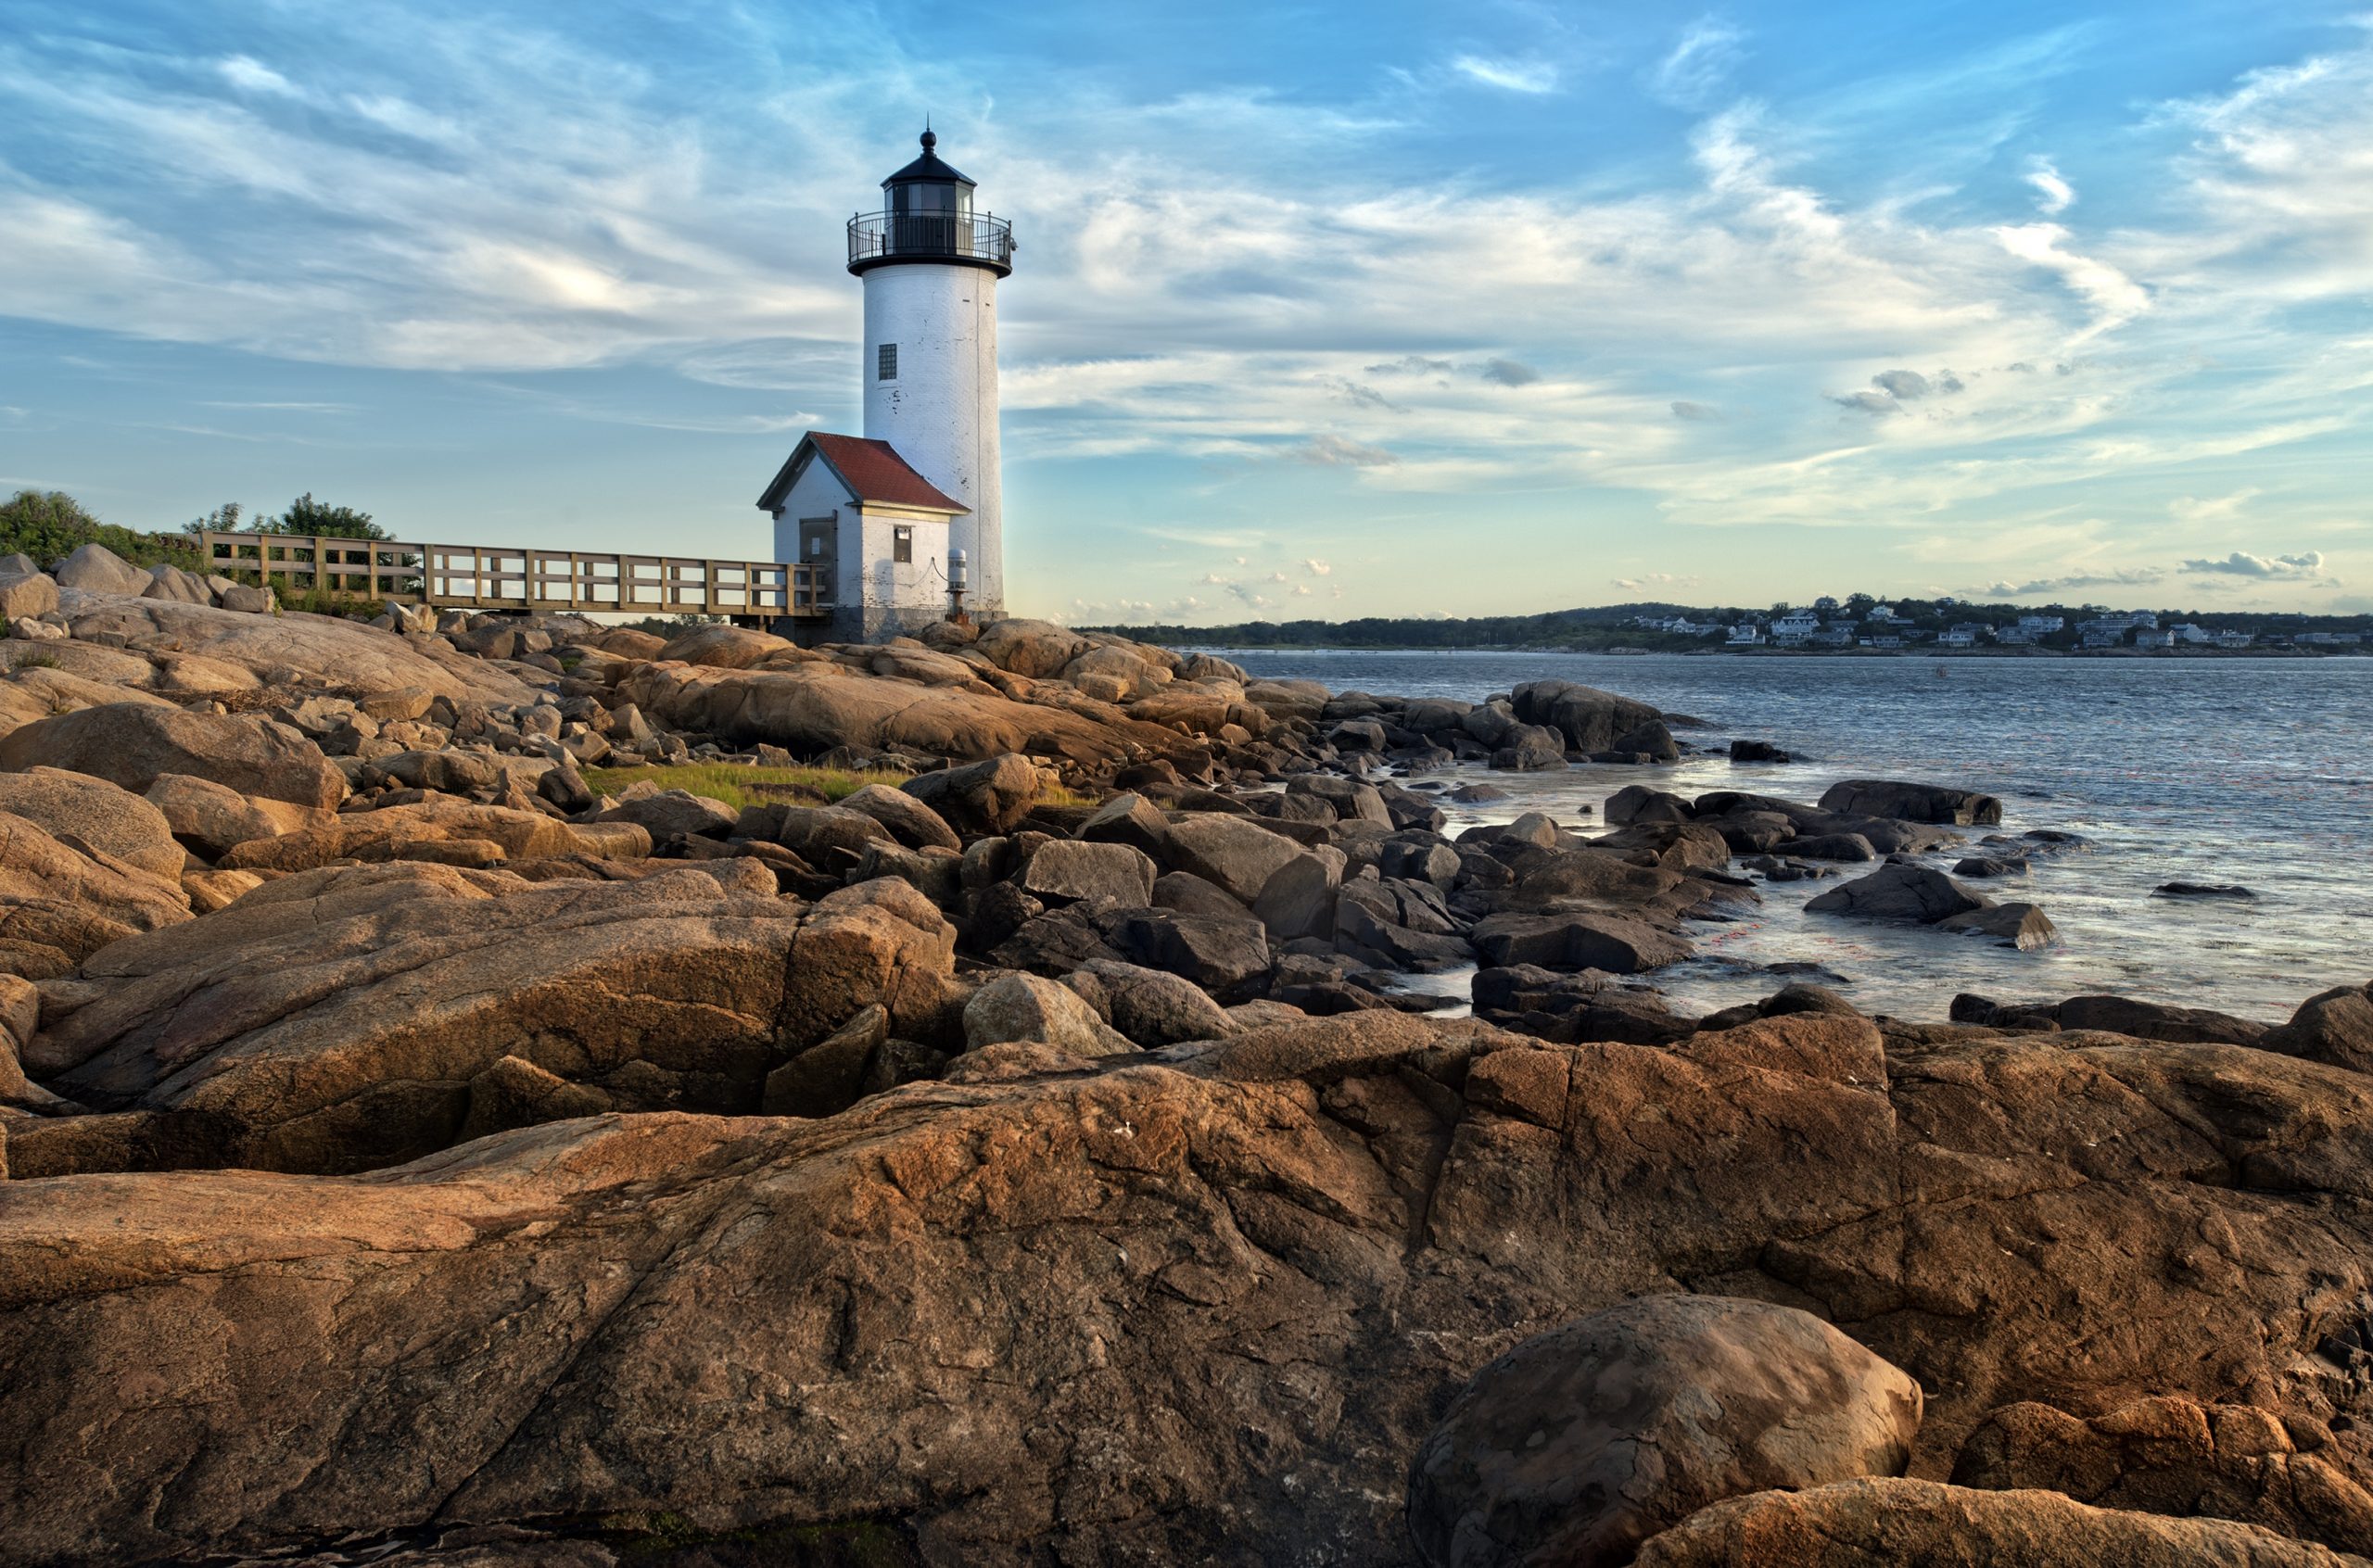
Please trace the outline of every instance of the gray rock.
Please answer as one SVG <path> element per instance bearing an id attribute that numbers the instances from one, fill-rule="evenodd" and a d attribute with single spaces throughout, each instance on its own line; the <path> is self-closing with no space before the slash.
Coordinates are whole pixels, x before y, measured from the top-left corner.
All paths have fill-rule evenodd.
<path id="1" fill-rule="evenodd" d="M 1429 1568 L 1493 1568 L 1519 1564 L 1605 1568 L 1630 1562 L 1641 1543 L 1711 1504 L 1741 1495 L 1903 1473 L 1923 1415 L 1923 1392 L 1911 1377 L 1806 1311 L 1764 1302 L 1720 1296 L 1659 1296 L 1638 1298 L 1529 1339 L 1478 1372 L 1417 1451 L 1409 1481 L 1407 1517 L 1412 1537 Z"/>
<path id="2" fill-rule="evenodd" d="M 1039 845 L 1018 879 L 1021 889 L 1045 903 L 1100 900 L 1133 907 L 1148 905 L 1159 868 L 1144 852 L 1128 843 L 1054 840 Z"/>
<path id="3" fill-rule="evenodd" d="M 1503 771 L 1543 771 L 1559 769 L 1567 765 L 1564 740 L 1560 731 L 1546 726 L 1520 726 L 1513 727 L 1507 733 L 1505 744 L 1494 751 L 1490 763 L 1491 768 Z"/>
<path id="4" fill-rule="evenodd" d="M 1604 820 L 1609 827 L 1620 827 L 1639 823 L 1687 823 L 1694 820 L 1694 814 L 1689 803 L 1679 795 L 1641 785 L 1630 785 L 1617 791 L 1605 801 L 1603 810 Z"/>
<path id="5" fill-rule="evenodd" d="M 1011 830 L 1036 803 L 1044 784 L 1038 768 L 1022 756 L 1009 753 L 975 764 L 918 775 L 900 787 L 928 806 L 958 833 L 1001 834 Z"/>
<path id="6" fill-rule="evenodd" d="M 598 814 L 596 821 L 631 821 L 647 828 L 654 842 L 678 835 L 720 837 L 736 828 L 738 811 L 724 802 L 681 790 L 669 790 L 650 796 L 624 801 Z"/>
<path id="7" fill-rule="evenodd" d="M 197 605 L 213 605 L 216 597 L 202 576 L 164 563 L 149 568 L 149 581 L 142 590 L 142 596 Z"/>
<path id="8" fill-rule="evenodd" d="M 1149 1048 L 1194 1041 L 1216 1039 L 1239 1031 L 1236 1020 L 1203 991 L 1181 977 L 1136 965 L 1100 960 L 1090 963 L 1087 969 L 1106 994 L 1111 1025 L 1140 1047 Z"/>
<path id="9" fill-rule="evenodd" d="M 1288 797 L 1310 797 L 1326 803 L 1331 809 L 1331 819 L 1363 820 L 1389 827 L 1394 826 L 1381 793 L 1373 785 L 1323 774 L 1303 774 L 1288 779 L 1286 791 Z"/>
<path id="10" fill-rule="evenodd" d="M 55 567 L 53 575 L 57 587 L 131 596 L 141 596 L 151 582 L 146 572 L 130 563 L 97 543 L 88 543 L 78 548 Z"/>
<path id="11" fill-rule="evenodd" d="M 0 573 L 0 616 L 12 622 L 32 620 L 59 610 L 57 584 L 46 575 L 35 571 L 23 573 Z"/>
<path id="12" fill-rule="evenodd" d="M 1869 839 L 1858 833 L 1837 833 L 1798 837 L 1786 842 L 1787 852 L 1792 855 L 1806 859 L 1847 863 L 1873 861 L 1881 857 Z"/>
<path id="13" fill-rule="evenodd" d="M 1201 812 L 1185 814 L 1168 828 L 1168 858 L 1173 869 L 1186 871 L 1222 889 L 1242 905 L 1250 905 L 1277 869 L 1303 851 L 1298 842 L 1263 825 L 1260 819 Z"/>
<path id="14" fill-rule="evenodd" d="M 278 601 L 274 590 L 270 588 L 257 588 L 235 584 L 220 590 L 220 607 L 225 610 L 247 613 L 273 614 L 278 612 Z"/>
<path id="15" fill-rule="evenodd" d="M 941 848 L 960 852 L 963 846 L 960 837 L 935 811 L 907 790 L 876 784 L 857 790 L 836 803 L 840 809 L 860 812 L 881 823 L 899 843 L 910 849 Z"/>
<path id="16" fill-rule="evenodd" d="M 1166 858 L 1169 825 L 1159 809 L 1142 794 L 1123 791 L 1102 803 L 1075 829 L 1075 836 L 1085 841 L 1129 844 L 1160 861 Z"/>
<path id="17" fill-rule="evenodd" d="M 977 990 L 963 1008 L 962 1019 L 967 1050 L 977 1050 L 990 1044 L 1021 1041 L 1041 1042 L 1080 1056 L 1098 1056 L 1125 1054 L 1136 1048 L 1129 1040 L 1103 1021 L 1075 992 L 1056 981 L 1034 975 L 1016 973 L 1002 976 Z"/>

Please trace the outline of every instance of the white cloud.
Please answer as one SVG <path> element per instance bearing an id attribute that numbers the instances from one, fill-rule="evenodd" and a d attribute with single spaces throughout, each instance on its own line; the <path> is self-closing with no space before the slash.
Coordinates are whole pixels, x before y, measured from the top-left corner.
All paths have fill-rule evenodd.
<path id="1" fill-rule="evenodd" d="M 1668 103 L 1682 108 L 1700 107 L 1722 88 L 1743 56 L 1744 33 L 1719 18 L 1707 17 L 1696 20 L 1684 29 L 1671 50 L 1648 72 L 1644 82 L 1651 93 Z"/>
<path id="2" fill-rule="evenodd" d="M 1554 91 L 1558 81 L 1556 68 L 1538 59 L 1516 59 L 1466 54 L 1454 57 L 1450 65 L 1455 72 L 1483 85 L 1527 95 L 1540 95 Z"/>
<path id="3" fill-rule="evenodd" d="M 1323 576 L 1330 575 L 1334 569 L 1331 563 L 1317 558 L 1307 558 L 1301 562 L 1302 566 L 1311 575 Z"/>
<path id="4" fill-rule="evenodd" d="M 2075 192 L 2049 160 L 2037 158 L 2023 178 L 2037 192 L 2037 209 L 2047 216 L 2056 216 L 2066 210 L 2075 200 Z"/>
<path id="5" fill-rule="evenodd" d="M 2187 574 L 2240 576 L 2265 579 L 2296 579 L 2317 578 L 2325 575 L 2325 556 L 2316 551 L 2269 557 L 2236 550 L 2222 559 L 2194 559 L 2184 561 L 2183 569 Z"/>
<path id="6" fill-rule="evenodd" d="M 243 92 L 291 98 L 302 97 L 302 94 L 287 78 L 251 57 L 243 55 L 227 57 L 216 62 L 216 69 L 223 79 L 235 88 Z"/>

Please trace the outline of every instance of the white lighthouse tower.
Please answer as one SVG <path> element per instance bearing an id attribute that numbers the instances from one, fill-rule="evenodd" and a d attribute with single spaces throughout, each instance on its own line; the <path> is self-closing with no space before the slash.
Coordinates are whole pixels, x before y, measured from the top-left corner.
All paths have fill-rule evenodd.
<path id="1" fill-rule="evenodd" d="M 923 132 L 920 157 L 884 180 L 885 209 L 848 221 L 848 266 L 864 289 L 864 437 L 809 433 L 758 501 L 777 521 L 778 559 L 829 564 L 835 592 L 831 637 L 865 640 L 911 631 L 958 607 L 992 618 L 1003 613 L 996 301 L 997 282 L 1011 272 L 1011 225 L 974 207 L 975 183 L 937 157 L 935 134 Z"/>

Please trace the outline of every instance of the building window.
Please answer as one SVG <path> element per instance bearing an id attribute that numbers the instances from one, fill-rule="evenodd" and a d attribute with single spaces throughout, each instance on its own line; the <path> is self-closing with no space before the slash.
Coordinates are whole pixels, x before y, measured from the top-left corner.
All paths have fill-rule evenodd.
<path id="1" fill-rule="evenodd" d="M 880 381 L 890 381 L 897 378 L 897 344 L 886 343 L 879 346 L 877 374 Z"/>
<path id="2" fill-rule="evenodd" d="M 895 526 L 894 530 L 894 561 L 898 563 L 911 563 L 913 557 L 913 529 L 909 526 Z"/>

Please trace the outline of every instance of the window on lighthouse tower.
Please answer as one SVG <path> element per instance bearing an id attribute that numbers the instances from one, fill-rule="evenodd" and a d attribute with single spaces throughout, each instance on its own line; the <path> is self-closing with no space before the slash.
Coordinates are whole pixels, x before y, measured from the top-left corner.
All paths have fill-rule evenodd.
<path id="1" fill-rule="evenodd" d="M 898 354 L 897 344 L 886 343 L 879 346 L 877 360 L 877 379 L 882 381 L 896 380 L 898 373 Z"/>

